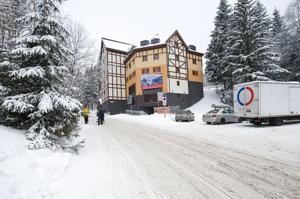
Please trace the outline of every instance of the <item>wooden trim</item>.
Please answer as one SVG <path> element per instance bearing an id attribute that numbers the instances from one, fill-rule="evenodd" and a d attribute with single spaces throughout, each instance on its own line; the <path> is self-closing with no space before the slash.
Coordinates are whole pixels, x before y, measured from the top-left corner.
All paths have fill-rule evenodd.
<path id="1" fill-rule="evenodd" d="M 175 30 L 175 31 L 166 41 L 167 44 L 173 36 L 176 35 L 181 39 L 183 43 L 187 50 L 188 47 L 183 39 L 180 34 L 178 30 Z"/>
<path id="2" fill-rule="evenodd" d="M 167 44 L 157 44 L 159 45 L 147 46 L 140 48 L 136 48 L 129 52 L 129 53 L 126 59 L 125 58 L 125 63 L 127 63 L 134 54 L 138 52 L 140 53 L 141 52 L 155 49 L 162 48 L 167 46 Z"/>
<path id="3" fill-rule="evenodd" d="M 201 56 L 201 57 L 205 55 L 204 54 L 199 52 L 188 50 L 187 49 L 187 53 L 188 53 L 196 55 Z"/>

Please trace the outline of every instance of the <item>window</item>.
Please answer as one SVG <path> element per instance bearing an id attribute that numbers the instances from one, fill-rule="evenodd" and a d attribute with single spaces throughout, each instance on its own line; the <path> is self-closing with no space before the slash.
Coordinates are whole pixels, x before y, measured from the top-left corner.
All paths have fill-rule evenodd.
<path id="1" fill-rule="evenodd" d="M 176 61 L 179 61 L 179 55 L 176 55 L 175 57 Z"/>
<path id="2" fill-rule="evenodd" d="M 142 69 L 142 74 L 146 74 L 149 73 L 149 68 L 146 68 Z"/>
<path id="3" fill-rule="evenodd" d="M 180 81 L 177 81 L 177 86 L 180 86 Z"/>
<path id="4" fill-rule="evenodd" d="M 142 57 L 143 62 L 145 62 L 149 59 L 147 59 L 147 55 L 146 55 Z"/>
<path id="5" fill-rule="evenodd" d="M 178 67 L 176 67 L 176 73 L 180 73 L 180 68 Z"/>
<path id="6" fill-rule="evenodd" d="M 153 94 L 145 95 L 144 93 L 144 103 L 152 103 L 150 102 L 154 103 L 152 102 L 157 102 L 157 94 Z"/>
<path id="7" fill-rule="evenodd" d="M 193 64 L 197 64 L 197 63 L 196 59 L 193 59 Z"/>
<path id="8" fill-rule="evenodd" d="M 160 67 L 154 67 L 153 70 L 154 73 L 161 72 L 161 71 Z"/>
<path id="9" fill-rule="evenodd" d="M 177 49 L 179 47 L 178 42 L 175 42 L 174 44 Z"/>
<path id="10" fill-rule="evenodd" d="M 153 59 L 155 60 L 159 60 L 159 54 L 154 54 L 154 58 Z"/>
<path id="11" fill-rule="evenodd" d="M 198 76 L 198 71 L 194 71 L 194 69 L 192 72 L 193 76 Z"/>

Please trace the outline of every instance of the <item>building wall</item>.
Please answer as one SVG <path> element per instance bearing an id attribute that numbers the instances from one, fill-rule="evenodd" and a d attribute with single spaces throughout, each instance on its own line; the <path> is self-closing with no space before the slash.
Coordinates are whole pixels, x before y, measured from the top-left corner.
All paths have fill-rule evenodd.
<path id="1" fill-rule="evenodd" d="M 109 100 L 105 101 L 101 107 L 101 109 L 105 111 L 109 114 L 113 115 L 116 114 L 125 113 L 126 111 L 126 101 L 122 100 Z"/>
<path id="2" fill-rule="evenodd" d="M 203 82 L 203 73 L 202 58 L 201 56 L 188 53 L 187 57 L 188 63 L 188 68 L 189 72 L 188 73 L 189 81 L 198 82 Z M 197 71 L 198 75 L 197 76 L 193 74 L 193 71 Z M 194 59 L 196 62 L 196 64 L 193 63 Z"/>
<path id="3" fill-rule="evenodd" d="M 154 69 L 156 67 L 160 67 L 161 72 L 157 72 L 162 74 L 163 78 L 163 88 L 162 88 L 164 92 L 168 92 L 168 87 L 167 66 L 167 59 L 166 48 L 161 48 L 157 49 L 151 50 L 146 50 L 141 52 L 137 52 L 127 61 L 126 66 L 126 89 L 127 97 L 129 94 L 129 87 L 135 84 L 136 88 L 136 95 L 143 95 L 143 91 L 141 87 L 141 82 L 142 70 L 148 68 L 149 70 L 149 74 L 155 74 Z M 154 54 L 159 54 L 159 58 L 158 60 L 154 60 Z M 147 56 L 148 57 L 148 61 L 143 62 L 143 56 Z"/>
<path id="4" fill-rule="evenodd" d="M 141 48 L 136 48 L 127 55 L 123 54 L 120 58 L 113 57 L 117 54 L 108 52 L 107 55 L 107 83 L 108 93 L 107 102 L 104 103 L 103 107 L 107 108 L 107 111 L 112 112 L 112 114 L 125 111 L 125 105 L 128 109 L 141 110 L 150 113 L 153 111 L 153 107 L 162 106 L 161 102 L 157 102 L 157 92 L 163 92 L 167 94 L 167 106 L 180 106 L 180 108 L 185 108 L 191 106 L 203 97 L 203 81 L 202 54 L 188 49 L 185 43 L 177 31 L 171 35 L 165 44 L 152 45 Z M 143 90 L 141 86 L 141 78 L 143 74 L 143 69 L 148 69 L 147 74 L 153 74 L 158 73 L 162 74 L 163 80 L 163 87 L 157 89 Z M 126 105 L 126 98 L 129 94 L 133 94 L 134 97 L 132 105 Z M 124 93 L 115 89 L 120 89 L 120 87 L 116 87 L 113 85 L 123 85 L 123 81 L 125 85 Z M 126 61 L 123 73 L 121 67 L 123 59 Z M 160 67 L 160 72 L 154 71 L 154 67 Z M 159 54 L 159 59 L 154 59 L 154 55 Z M 147 61 L 142 60 L 144 56 L 147 56 Z M 118 64 L 119 69 L 115 68 Z M 125 56 L 130 56 L 126 58 Z"/>
<path id="5" fill-rule="evenodd" d="M 124 62 L 126 55 L 126 54 L 115 52 L 108 51 L 105 47 L 102 50 L 100 63 L 101 61 L 101 84 L 100 95 L 102 100 L 104 101 L 112 99 L 113 100 L 125 100 L 126 98 L 126 94 L 125 73 L 125 67 Z"/>
<path id="6" fill-rule="evenodd" d="M 121 53 L 109 51 L 107 53 L 107 67 L 108 89 L 108 99 L 113 100 L 124 100 L 126 99 L 126 95 L 125 74 L 125 67 L 124 62 L 126 55 Z"/>
<path id="7" fill-rule="evenodd" d="M 188 86 L 188 82 L 187 80 L 175 79 L 169 78 L 169 82 L 170 88 L 169 93 L 184 94 L 189 94 Z"/>
<path id="8" fill-rule="evenodd" d="M 102 100 L 104 102 L 108 100 L 108 88 L 107 67 L 107 51 L 105 47 L 103 46 L 102 47 L 100 57 L 100 65 L 101 69 L 100 78 L 100 97 Z M 101 44 L 103 45 L 103 43 Z"/>
<path id="9" fill-rule="evenodd" d="M 188 84 L 189 94 L 181 94 L 171 93 L 167 93 L 167 105 L 170 106 L 178 106 L 182 109 L 188 108 L 189 107 L 197 102 L 203 98 L 203 83 L 201 82 L 193 82 L 189 81 Z"/>

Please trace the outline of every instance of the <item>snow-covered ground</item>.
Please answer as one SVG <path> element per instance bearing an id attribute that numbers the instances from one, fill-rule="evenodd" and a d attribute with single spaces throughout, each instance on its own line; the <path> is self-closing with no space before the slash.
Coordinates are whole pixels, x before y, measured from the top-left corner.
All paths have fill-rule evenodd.
<path id="1" fill-rule="evenodd" d="M 176 123 L 172 115 L 131 116 L 125 115 L 107 116 L 105 124 L 101 126 L 96 125 L 96 119 L 92 113 L 89 125 L 83 125 L 81 134 L 86 140 L 85 148 L 77 155 L 66 153 L 54 153 L 46 150 L 38 151 L 31 151 L 26 149 L 26 142 L 23 132 L 0 126 L 0 199 L 38 199 L 42 198 L 49 199 L 77 198 L 122 199 L 167 198 L 171 199 L 210 198 L 300 198 L 300 124 L 295 123 L 277 127 L 271 127 L 267 126 L 257 127 L 247 123 L 222 125 L 207 125 L 201 122 L 202 114 L 208 111 L 212 103 L 220 103 L 213 90 L 206 90 L 204 99 L 190 108 L 196 114 L 196 121 L 188 123 Z"/>
<path id="2" fill-rule="evenodd" d="M 197 139 L 200 138 L 213 143 L 221 144 L 225 146 L 252 153 L 261 155 L 267 158 L 275 159 L 295 165 L 300 165 L 300 123 L 291 123 L 278 127 L 272 127 L 265 125 L 257 127 L 247 122 L 235 124 L 217 125 L 208 125 L 202 122 L 202 115 L 212 109 L 211 104 L 220 104 L 220 101 L 213 88 L 209 90 L 205 90 L 205 98 L 190 108 L 195 114 L 195 121 L 187 123 L 185 122 L 180 123 L 176 122 L 174 115 L 162 115 L 156 114 L 148 116 L 140 116 L 118 115 L 112 117 L 115 118 L 155 127 L 161 129 L 170 130 L 177 135 L 185 136 Z"/>

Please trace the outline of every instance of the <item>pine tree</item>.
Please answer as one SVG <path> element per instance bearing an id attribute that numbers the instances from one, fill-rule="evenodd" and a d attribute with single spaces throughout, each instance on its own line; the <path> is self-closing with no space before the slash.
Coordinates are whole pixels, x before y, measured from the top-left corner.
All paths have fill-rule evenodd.
<path id="1" fill-rule="evenodd" d="M 30 141 L 29 148 L 34 149 L 38 149 L 47 147 L 55 149 L 63 147 L 62 139 L 77 136 L 76 132 L 78 125 L 80 109 L 80 104 L 78 101 L 59 93 L 59 89 L 62 83 L 61 81 L 66 71 L 66 67 L 62 65 L 66 59 L 68 51 L 64 46 L 65 41 L 64 38 L 68 33 L 58 21 L 59 13 L 59 5 L 63 0 L 37 0 L 31 7 L 33 11 L 18 20 L 20 27 L 23 27 L 15 41 L 15 46 L 10 52 L 10 59 L 0 64 L 2 69 L 6 69 L 5 75 L 8 80 L 3 84 L 9 89 L 9 93 L 2 104 L 1 108 L 5 114 L 5 120 L 6 124 L 18 128 L 27 129 L 27 137 Z"/>
<path id="2" fill-rule="evenodd" d="M 284 36 L 284 40 L 285 42 L 283 46 L 282 55 L 282 66 L 287 69 L 290 70 L 293 76 L 294 80 L 300 81 L 300 0 L 293 0 L 288 7 L 287 11 L 285 15 L 285 19 L 287 26 L 286 36 L 285 34 Z"/>
<path id="3" fill-rule="evenodd" d="M 285 21 L 284 21 L 283 17 L 281 17 L 279 10 L 275 9 L 273 13 L 272 25 L 271 30 L 272 35 L 271 36 L 274 44 L 273 51 L 279 54 L 280 56 L 280 61 L 276 63 L 279 64 L 282 68 L 286 68 L 286 59 L 284 55 L 285 55 L 285 49 L 288 44 L 288 39 L 290 36 L 288 33 Z M 290 79 L 290 78 L 291 77 L 287 78 Z"/>
<path id="4" fill-rule="evenodd" d="M 224 81 L 223 76 L 224 78 L 223 70 L 226 65 L 225 53 L 228 34 L 229 19 L 231 10 L 230 6 L 227 1 L 228 0 L 221 0 L 218 8 L 217 15 L 214 21 L 215 28 L 212 33 L 211 36 L 211 42 L 209 45 L 209 47 L 205 56 L 207 60 L 206 65 L 206 76 L 209 82 L 211 82 L 220 83 Z"/>
<path id="5" fill-rule="evenodd" d="M 227 55 L 229 59 L 229 64 L 226 70 L 228 74 L 232 73 L 233 77 L 231 82 L 229 82 L 231 88 L 234 83 L 239 83 L 257 80 L 277 80 L 284 79 L 289 71 L 283 69 L 276 64 L 279 58 L 276 53 L 271 52 L 272 47 L 272 43 L 270 39 L 270 28 L 271 22 L 263 5 L 259 1 L 249 0 L 238 0 L 235 6 L 230 29 L 231 30 L 228 44 Z"/>
<path id="6" fill-rule="evenodd" d="M 9 43 L 11 39 L 15 37 L 17 32 L 20 28 L 19 24 L 16 21 L 16 19 L 26 14 L 27 10 L 26 11 L 27 4 L 27 0 L 0 0 L 0 51 L 4 49 L 6 49 L 10 47 Z"/>
<path id="7" fill-rule="evenodd" d="M 2 63 L 8 59 L 8 53 L 10 46 L 11 48 L 10 42 L 15 36 L 16 38 L 16 34 L 20 27 L 16 21 L 17 18 L 24 15 L 26 13 L 26 9 L 27 1 L 25 0 L 0 0 L 0 63 Z M 6 71 L 6 68 L 1 66 L 0 64 L 0 105 L 3 100 L 4 96 L 8 93 L 8 88 L 3 85 L 3 82 L 7 81 L 6 78 L 5 74 L 2 73 Z M 1 118 L 1 114 L 0 112 L 0 116 Z"/>
<path id="8" fill-rule="evenodd" d="M 272 34 L 272 36 L 275 38 L 279 35 L 283 33 L 286 29 L 286 25 L 283 18 L 281 16 L 279 10 L 275 9 L 273 13 L 272 26 L 272 30 L 271 28 Z"/>

